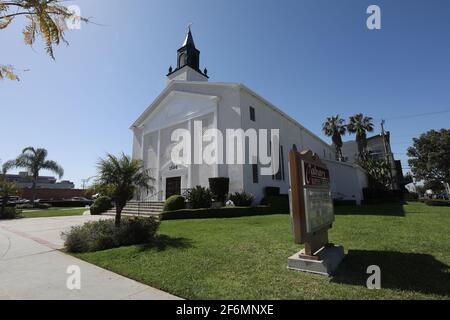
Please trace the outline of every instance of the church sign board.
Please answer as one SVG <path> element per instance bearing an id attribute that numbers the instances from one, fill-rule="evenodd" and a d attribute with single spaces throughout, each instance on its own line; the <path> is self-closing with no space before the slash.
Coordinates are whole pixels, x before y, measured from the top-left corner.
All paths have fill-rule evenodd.
<path id="1" fill-rule="evenodd" d="M 310 151 L 300 153 L 296 151 L 291 151 L 289 155 L 291 187 L 290 195 L 291 207 L 291 215 L 294 237 L 296 244 L 305 244 L 304 256 L 314 257 L 315 252 L 328 245 L 328 232 L 335 220 L 330 185 L 330 174 L 326 165 L 320 160 L 318 156 Z"/>

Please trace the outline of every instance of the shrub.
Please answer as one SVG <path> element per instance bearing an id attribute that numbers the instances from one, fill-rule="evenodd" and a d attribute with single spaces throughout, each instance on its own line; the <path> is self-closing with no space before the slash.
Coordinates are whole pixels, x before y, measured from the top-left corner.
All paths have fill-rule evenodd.
<path id="1" fill-rule="evenodd" d="M 15 219 L 19 217 L 20 213 L 21 212 L 15 209 L 17 208 L 11 207 L 6 207 L 2 209 L 0 209 L 0 220 Z"/>
<path id="2" fill-rule="evenodd" d="M 26 203 L 27 204 L 22 204 L 16 205 L 16 209 L 25 210 L 33 209 L 34 208 L 32 204 Z"/>
<path id="3" fill-rule="evenodd" d="M 51 205 L 46 203 L 35 203 L 34 207 L 32 204 L 28 203 L 25 204 L 22 204 L 16 205 L 16 209 L 24 210 L 37 209 L 46 210 L 51 208 Z"/>
<path id="4" fill-rule="evenodd" d="M 35 207 L 39 209 L 46 210 L 50 209 L 52 206 L 50 204 L 46 203 L 37 203 Z"/>
<path id="5" fill-rule="evenodd" d="M 200 186 L 196 186 L 195 188 L 190 189 L 185 192 L 185 197 L 187 202 L 190 203 L 193 209 L 208 208 L 210 208 L 212 203 L 212 195 L 209 189 Z"/>
<path id="6" fill-rule="evenodd" d="M 435 199 L 431 200 L 425 200 L 425 204 L 429 206 L 450 206 L 450 202 L 446 200 L 442 200 Z"/>
<path id="7" fill-rule="evenodd" d="M 113 207 L 112 203 L 111 198 L 104 196 L 100 197 L 99 197 L 90 208 L 91 215 L 101 215 L 101 214 L 106 212 L 112 208 Z"/>
<path id="8" fill-rule="evenodd" d="M 278 187 L 265 187 L 264 189 L 264 193 L 266 197 L 277 196 L 281 195 L 280 194 L 280 188 Z"/>
<path id="9" fill-rule="evenodd" d="M 164 220 L 194 219 L 200 219 L 223 218 L 231 218 L 251 216 L 268 215 L 278 214 L 283 213 L 289 213 L 285 211 L 283 212 L 278 212 L 272 208 L 267 206 L 259 206 L 255 207 L 237 207 L 217 208 L 201 209 L 193 210 L 189 209 L 167 212 L 162 213 L 161 219 Z"/>
<path id="10" fill-rule="evenodd" d="M 229 199 L 233 202 L 235 206 L 242 207 L 247 207 L 251 206 L 255 198 L 252 194 L 249 194 L 245 192 L 236 192 L 236 193 L 229 196 Z"/>
<path id="11" fill-rule="evenodd" d="M 419 195 L 417 193 L 413 193 L 409 192 L 404 194 L 404 199 L 407 201 L 418 201 L 419 199 Z"/>
<path id="12" fill-rule="evenodd" d="M 91 204 L 91 202 L 85 201 L 62 200 L 61 200 L 51 200 L 47 201 L 41 201 L 40 204 L 47 204 L 53 207 L 63 208 L 80 207 L 84 207 Z"/>
<path id="13" fill-rule="evenodd" d="M 229 191 L 229 178 L 222 178 L 218 177 L 220 178 L 209 178 L 209 184 L 211 192 L 215 200 L 223 203 L 226 199 L 226 197 Z"/>
<path id="14" fill-rule="evenodd" d="M 388 203 L 391 202 L 404 202 L 404 195 L 403 191 L 399 190 L 390 190 L 378 188 L 364 188 L 363 191 L 364 199 L 364 203 L 367 204 Z"/>
<path id="15" fill-rule="evenodd" d="M 122 246 L 126 246 L 149 243 L 155 238 L 160 222 L 153 217 L 146 218 L 126 218 L 122 220 L 120 227 L 116 227 L 112 219 L 89 222 L 81 226 L 75 226 L 67 233 L 62 234 L 65 243 L 65 247 L 68 252 L 76 253 L 91 252 L 105 250 Z"/>
<path id="16" fill-rule="evenodd" d="M 334 206 L 355 206 L 357 205 L 357 201 L 355 200 L 347 200 L 333 199 L 333 202 Z"/>
<path id="17" fill-rule="evenodd" d="M 183 196 L 177 195 L 173 195 L 166 200 L 165 203 L 163 211 L 171 211 L 180 210 L 185 208 L 185 199 Z"/>
<path id="18" fill-rule="evenodd" d="M 281 195 L 277 196 L 267 196 L 261 200 L 261 205 L 264 205 L 269 206 L 275 210 L 280 211 L 285 211 L 289 212 L 290 210 L 289 199 L 288 195 Z"/>

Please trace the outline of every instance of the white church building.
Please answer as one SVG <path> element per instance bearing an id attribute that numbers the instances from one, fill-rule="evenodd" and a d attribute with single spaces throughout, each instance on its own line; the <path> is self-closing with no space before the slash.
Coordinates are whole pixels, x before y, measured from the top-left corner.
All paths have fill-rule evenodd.
<path id="1" fill-rule="evenodd" d="M 335 161 L 333 148 L 317 136 L 261 96 L 242 84 L 236 83 L 209 82 L 207 70 L 200 71 L 200 52 L 195 46 L 190 29 L 182 46 L 178 51 L 176 69 L 170 68 L 167 77 L 167 86 L 134 123 L 131 128 L 134 134 L 133 149 L 133 158 L 142 160 L 146 168 L 150 170 L 155 179 L 154 184 L 155 192 L 142 194 L 139 200 L 164 200 L 174 194 L 182 194 L 184 190 L 200 185 L 205 187 L 209 186 L 209 177 L 230 177 L 230 193 L 242 191 L 253 194 L 258 202 L 263 198 L 265 187 L 279 187 L 282 194 L 287 194 L 289 189 L 288 152 L 293 149 L 300 151 L 309 149 L 318 154 L 327 164 L 330 170 L 333 197 L 338 199 L 362 201 L 362 188 L 367 187 L 367 178 L 365 172 L 355 165 Z M 177 129 L 186 129 L 194 135 L 194 124 L 201 122 L 203 130 L 217 129 L 224 133 L 228 129 L 279 129 L 279 171 L 273 175 L 261 175 L 261 164 L 196 164 L 182 165 L 174 163 L 171 156 L 175 143 L 172 139 L 172 133 Z M 197 142 L 192 141 L 192 154 Z M 248 141 L 243 145 L 247 151 Z M 207 142 L 201 142 L 206 148 Z"/>

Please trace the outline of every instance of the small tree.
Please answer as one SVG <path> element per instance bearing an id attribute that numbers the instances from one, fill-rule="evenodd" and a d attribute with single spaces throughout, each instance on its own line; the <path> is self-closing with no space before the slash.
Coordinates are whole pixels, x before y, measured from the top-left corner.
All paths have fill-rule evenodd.
<path id="1" fill-rule="evenodd" d="M 374 160 L 369 157 L 363 156 L 358 160 L 358 164 L 365 169 L 369 177 L 369 181 L 372 188 L 381 189 L 386 189 L 390 186 L 392 181 L 391 176 L 391 169 L 389 165 L 386 161 L 382 160 Z"/>
<path id="2" fill-rule="evenodd" d="M 216 178 L 209 178 L 209 182 L 210 190 L 213 196 L 215 201 L 221 202 L 224 203 L 229 192 L 229 187 L 230 179 L 225 177 L 220 177 Z"/>
<path id="3" fill-rule="evenodd" d="M 36 189 L 40 170 L 48 170 L 53 172 L 57 174 L 60 178 L 64 175 L 64 171 L 62 167 L 56 162 L 52 160 L 47 160 L 48 153 L 46 149 L 39 148 L 27 147 L 21 152 L 23 153 L 16 158 L 17 159 L 6 162 L 4 166 L 4 170 L 16 167 L 17 168 L 23 168 L 27 170 L 31 175 L 32 183 L 32 204 L 35 205 L 36 195 Z"/>
<path id="4" fill-rule="evenodd" d="M 342 140 L 342 136 L 345 135 L 347 129 L 345 124 L 345 120 L 341 118 L 338 114 L 337 116 L 329 117 L 326 122 L 322 124 L 322 129 L 325 135 L 332 138 L 333 143 L 336 149 L 335 154 L 336 152 L 336 160 L 342 161 L 343 157 L 342 152 L 343 141 Z"/>
<path id="5" fill-rule="evenodd" d="M 143 167 L 142 161 L 138 160 L 133 160 L 128 156 L 123 154 L 119 157 L 109 154 L 104 159 L 100 159 L 97 165 L 98 171 L 98 175 L 96 183 L 100 190 L 107 190 L 106 195 L 110 196 L 115 203 L 116 207 L 115 225 L 119 227 L 121 223 L 121 216 L 123 209 L 128 201 L 132 199 L 137 189 L 140 188 L 151 191 L 154 188 L 150 185 L 150 181 L 154 179 L 150 176 L 150 172 Z"/>
<path id="6" fill-rule="evenodd" d="M 352 134 L 356 134 L 356 140 L 358 147 L 358 154 L 359 158 L 362 158 L 366 152 L 367 146 L 367 132 L 374 132 L 373 118 L 369 117 L 365 117 L 362 113 L 358 113 L 350 118 L 347 127 L 348 131 Z"/>
<path id="7" fill-rule="evenodd" d="M 3 215 L 8 202 L 10 196 L 17 194 L 17 188 L 15 184 L 11 182 L 8 182 L 1 174 L 0 177 L 0 189 L 1 209 L 1 215 Z"/>
<path id="8" fill-rule="evenodd" d="M 416 179 L 432 182 L 450 183 L 450 129 L 442 129 L 439 131 L 432 130 L 422 135 L 418 138 L 413 139 L 414 145 L 408 149 L 408 156 L 410 157 L 409 164 Z"/>

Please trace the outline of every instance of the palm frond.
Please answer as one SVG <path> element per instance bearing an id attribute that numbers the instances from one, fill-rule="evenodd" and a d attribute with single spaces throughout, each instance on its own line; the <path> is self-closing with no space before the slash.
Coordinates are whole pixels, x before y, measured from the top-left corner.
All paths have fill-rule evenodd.
<path id="1" fill-rule="evenodd" d="M 51 160 L 47 160 L 45 161 L 44 161 L 41 167 L 42 169 L 51 171 L 55 173 L 60 177 L 58 178 L 62 178 L 64 174 L 64 169 L 56 162 Z"/>
<path id="2" fill-rule="evenodd" d="M 2 172 L 4 175 L 11 169 L 15 168 L 16 166 L 16 160 L 8 160 L 10 161 L 6 161 L 3 165 L 2 168 Z"/>

